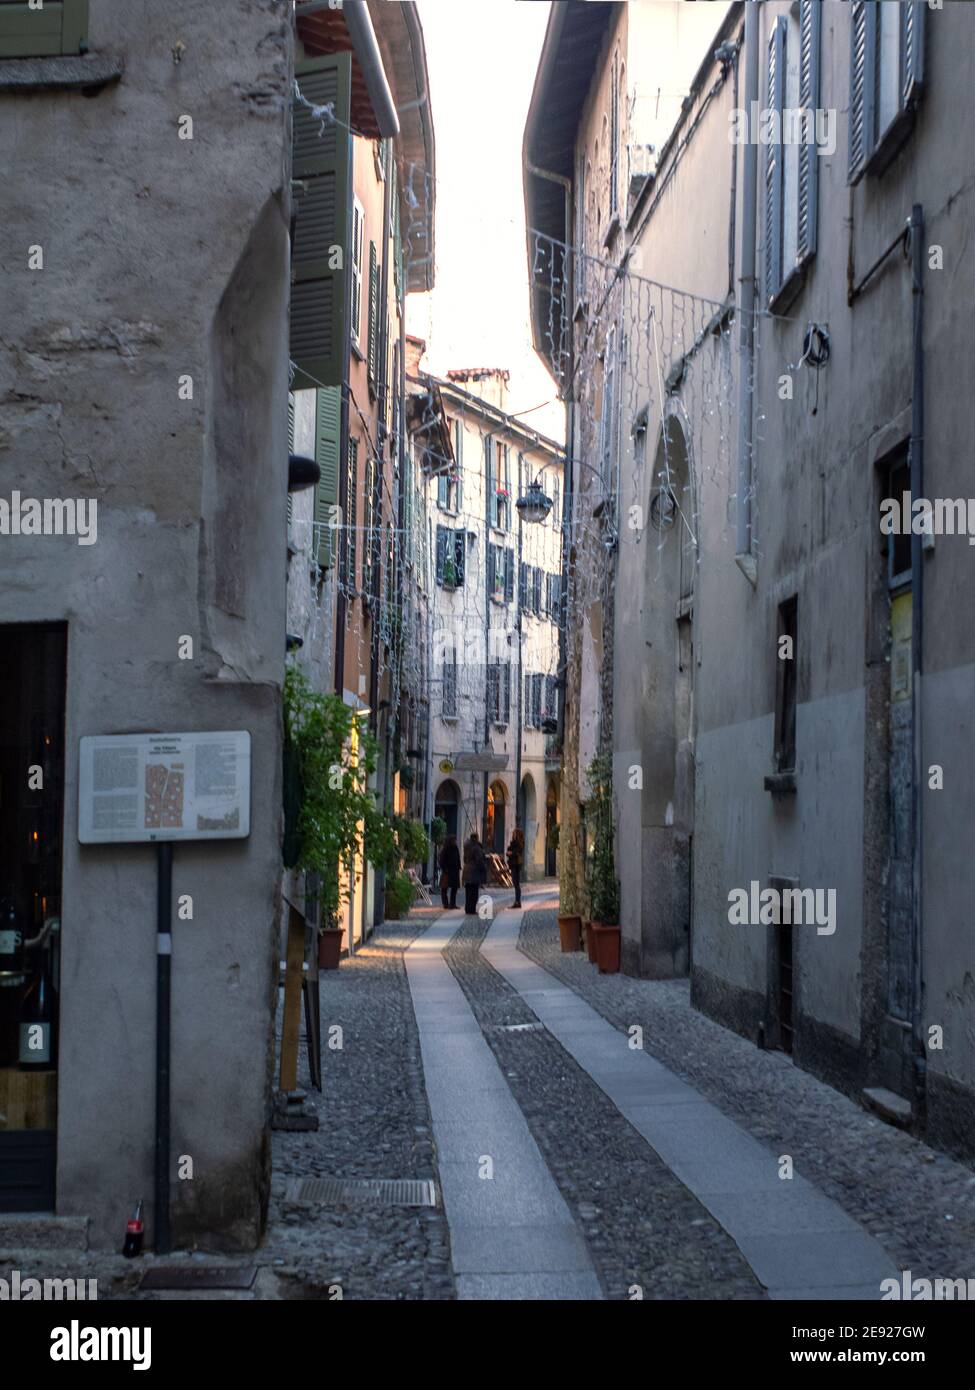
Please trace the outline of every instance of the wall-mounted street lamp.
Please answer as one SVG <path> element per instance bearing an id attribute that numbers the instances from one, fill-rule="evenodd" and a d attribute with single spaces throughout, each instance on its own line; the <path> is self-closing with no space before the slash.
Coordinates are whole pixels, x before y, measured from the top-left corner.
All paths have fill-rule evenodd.
<path id="1" fill-rule="evenodd" d="M 522 521 L 535 524 L 544 523 L 553 507 L 553 501 L 543 490 L 540 483 L 537 479 L 529 484 L 525 494 L 517 499 L 516 504 L 517 511 Z"/>
<path id="2" fill-rule="evenodd" d="M 321 474 L 320 467 L 315 459 L 305 456 L 293 454 L 289 454 L 288 487 L 288 492 L 293 493 L 315 486 L 319 483 Z"/>

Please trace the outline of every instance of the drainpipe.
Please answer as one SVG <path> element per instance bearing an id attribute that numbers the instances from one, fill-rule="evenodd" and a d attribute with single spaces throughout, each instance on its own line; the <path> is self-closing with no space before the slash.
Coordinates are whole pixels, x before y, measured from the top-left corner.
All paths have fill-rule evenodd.
<path id="1" fill-rule="evenodd" d="M 341 9 L 378 123 L 382 137 L 391 138 L 400 134 L 400 126 L 395 102 L 389 86 L 374 28 L 365 0 L 344 0 Z M 304 9 L 299 8 L 296 14 L 301 15 Z"/>
<path id="2" fill-rule="evenodd" d="M 758 132 L 752 128 L 752 109 L 757 109 L 759 17 L 757 0 L 746 0 L 744 40 L 745 48 L 744 97 L 748 137 L 743 156 L 741 260 L 739 314 L 740 375 L 739 389 L 738 473 L 737 488 L 738 493 L 736 562 L 751 584 L 756 586 L 757 572 L 752 547 L 753 420 L 754 324 L 756 297 L 756 214 L 758 145 L 754 142 Z"/>
<path id="3" fill-rule="evenodd" d="M 923 983 L 922 929 L 923 925 L 922 893 L 923 889 L 923 797 L 921 790 L 925 773 L 922 740 L 923 603 L 923 535 L 911 534 L 912 609 L 912 698 L 914 771 L 912 797 L 913 830 L 912 959 L 912 1026 L 915 1048 L 915 1113 L 923 1111 L 926 1083 L 926 1058 L 921 1011 Z M 910 486 L 912 498 L 924 497 L 924 361 L 923 338 L 924 253 L 924 218 L 922 205 L 914 204 L 909 224 L 912 272 L 913 330 L 913 371 L 910 452 Z"/>

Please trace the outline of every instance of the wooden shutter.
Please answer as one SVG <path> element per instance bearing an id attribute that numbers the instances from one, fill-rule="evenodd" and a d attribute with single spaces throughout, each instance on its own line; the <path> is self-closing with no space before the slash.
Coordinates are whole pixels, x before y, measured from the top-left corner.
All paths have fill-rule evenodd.
<path id="1" fill-rule="evenodd" d="M 532 703 L 532 719 L 533 727 L 538 728 L 541 726 L 542 716 L 541 710 L 543 677 L 540 673 L 532 676 L 531 705 Z"/>
<path id="2" fill-rule="evenodd" d="M 345 575 L 345 585 L 350 596 L 354 598 L 357 588 L 357 495 L 358 473 L 357 467 L 358 441 L 350 437 L 348 444 L 345 528 L 345 552 L 346 556 Z"/>
<path id="3" fill-rule="evenodd" d="M 88 0 L 46 0 L 41 9 L 31 8 L 28 3 L 8 3 L 4 0 L 0 5 L 0 59 L 11 58 L 75 55 L 85 50 L 88 30 Z"/>
<path id="4" fill-rule="evenodd" d="M 504 551 L 504 598 L 506 603 L 510 602 L 513 598 L 514 586 L 514 552 L 506 548 Z"/>
<path id="5" fill-rule="evenodd" d="M 548 673 L 545 677 L 545 717 L 554 719 L 557 718 L 557 685 L 556 676 Z"/>
<path id="6" fill-rule="evenodd" d="M 288 443 L 289 455 L 294 452 L 295 426 L 295 402 L 293 394 L 289 392 L 288 397 Z M 287 502 L 287 523 L 289 534 L 293 516 L 293 495 L 289 490 Z"/>
<path id="7" fill-rule="evenodd" d="M 369 250 L 368 321 L 367 367 L 369 384 L 374 394 L 377 378 L 378 348 L 378 263 L 375 243 L 370 241 Z"/>
<path id="8" fill-rule="evenodd" d="M 510 722 L 511 693 L 511 668 L 510 663 L 505 663 L 503 667 L 503 722 L 506 723 Z"/>
<path id="9" fill-rule="evenodd" d="M 464 582 L 465 556 L 466 532 L 464 528 L 453 531 L 455 553 L 456 583 L 459 588 Z"/>
<path id="10" fill-rule="evenodd" d="M 439 585 L 443 585 L 447 550 L 447 541 L 448 533 L 447 529 L 439 524 L 436 528 L 436 559 L 435 563 L 436 581 Z"/>
<path id="11" fill-rule="evenodd" d="M 317 528 L 313 546 L 317 543 L 317 561 L 322 568 L 331 568 L 336 562 L 335 508 L 339 498 L 339 466 L 341 423 L 341 391 L 339 387 L 320 388 L 316 393 L 315 457 L 320 469 L 320 479 L 315 491 L 314 518 Z"/>
<path id="12" fill-rule="evenodd" d="M 799 19 L 800 75 L 799 80 L 799 105 L 807 114 L 806 121 L 814 121 L 820 98 L 821 47 L 821 0 L 801 0 Z M 798 150 L 798 209 L 797 262 L 803 262 L 815 253 L 817 244 L 819 155 L 815 144 L 803 142 Z"/>
<path id="13" fill-rule="evenodd" d="M 919 98 L 924 76 L 924 24 L 926 7 L 922 0 L 904 0 L 900 8 L 901 44 L 901 104 L 905 107 L 915 104 Z"/>
<path id="14" fill-rule="evenodd" d="M 519 562 L 519 608 L 523 609 L 527 607 L 527 577 L 528 567 L 525 562 Z"/>
<path id="15" fill-rule="evenodd" d="M 341 385 L 346 375 L 348 330 L 348 272 L 350 260 L 351 137 L 348 127 L 350 115 L 351 54 L 341 53 L 306 60 L 296 66 L 296 78 L 303 97 L 317 105 L 334 104 L 336 122 L 315 118 L 305 106 L 296 103 L 293 112 L 293 178 L 304 186 L 296 190 L 296 217 L 292 259 L 290 352 L 296 366 L 293 388 Z M 337 246 L 342 251 L 342 268 L 329 262 Z"/>
<path id="16" fill-rule="evenodd" d="M 786 19 L 781 15 L 775 22 L 769 39 L 767 67 L 767 110 L 777 113 L 779 141 L 770 140 L 767 146 L 765 192 L 765 250 L 764 259 L 766 304 L 770 303 L 782 286 L 783 172 L 782 114 L 784 106 Z"/>
<path id="17" fill-rule="evenodd" d="M 850 139 L 848 182 L 854 185 L 859 179 L 874 148 L 876 115 L 876 77 L 877 73 L 878 13 L 874 0 L 853 0 L 851 19 Z"/>
<path id="18" fill-rule="evenodd" d="M 487 704 L 490 720 L 496 724 L 499 720 L 499 667 L 497 663 L 489 663 L 487 670 Z"/>
<path id="19" fill-rule="evenodd" d="M 485 484 L 487 492 L 487 518 L 490 526 L 497 527 L 498 523 L 498 513 L 497 482 L 495 466 L 495 454 L 493 437 L 489 435 L 485 438 Z"/>

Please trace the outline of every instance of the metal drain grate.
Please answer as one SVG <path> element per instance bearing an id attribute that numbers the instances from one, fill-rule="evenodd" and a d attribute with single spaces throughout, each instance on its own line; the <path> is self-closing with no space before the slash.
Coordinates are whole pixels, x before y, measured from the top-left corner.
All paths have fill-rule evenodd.
<path id="1" fill-rule="evenodd" d="M 365 1202 L 386 1205 L 436 1207 L 438 1203 L 436 1184 L 431 1180 L 393 1179 L 328 1179 L 296 1179 L 289 1186 L 286 1200 L 330 1205 Z"/>

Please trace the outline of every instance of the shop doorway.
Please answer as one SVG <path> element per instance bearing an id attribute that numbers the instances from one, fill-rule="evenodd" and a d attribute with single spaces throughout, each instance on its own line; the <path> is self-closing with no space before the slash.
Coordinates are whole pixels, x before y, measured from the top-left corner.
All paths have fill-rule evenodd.
<path id="1" fill-rule="evenodd" d="M 66 627 L 62 624 L 0 626 L 0 1211 L 53 1211 L 55 1203 L 58 1024 L 60 988 L 60 931 L 63 815 Z"/>
<path id="2" fill-rule="evenodd" d="M 485 848 L 487 852 L 504 856 L 506 848 L 505 834 L 506 810 L 506 791 L 503 783 L 495 782 L 489 787 L 487 805 Z"/>

